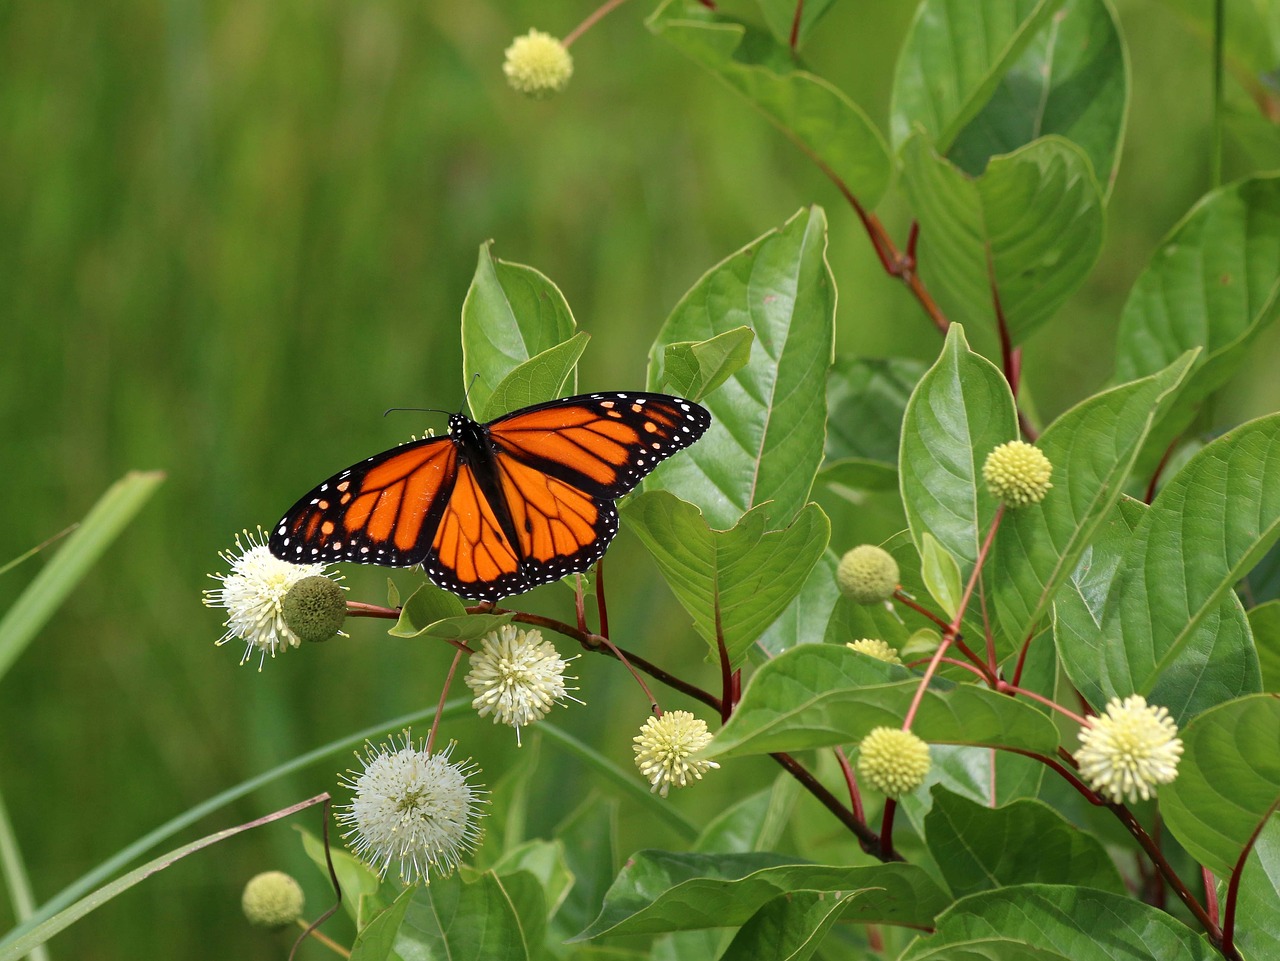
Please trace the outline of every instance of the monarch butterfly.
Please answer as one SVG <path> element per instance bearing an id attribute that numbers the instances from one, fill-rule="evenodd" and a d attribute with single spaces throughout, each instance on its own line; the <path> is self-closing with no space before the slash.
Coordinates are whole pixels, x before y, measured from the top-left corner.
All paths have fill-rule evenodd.
<path id="1" fill-rule="evenodd" d="M 397 567 L 421 564 L 434 584 L 461 596 L 494 601 L 586 569 L 603 555 L 619 526 L 614 500 L 634 488 L 660 461 L 697 441 L 711 423 L 709 411 L 692 401 L 657 393 L 619 392 L 578 395 L 527 407 L 482 424 L 460 413 L 450 415 L 447 435 L 416 440 L 373 456 L 327 479 L 293 506 L 271 532 L 268 548 L 280 559 L 299 563 L 348 561 Z"/>

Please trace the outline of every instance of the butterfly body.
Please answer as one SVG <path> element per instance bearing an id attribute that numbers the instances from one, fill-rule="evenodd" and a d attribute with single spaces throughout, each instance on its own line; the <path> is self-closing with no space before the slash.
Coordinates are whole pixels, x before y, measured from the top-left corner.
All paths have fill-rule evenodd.
<path id="1" fill-rule="evenodd" d="M 397 567 L 421 564 L 434 583 L 461 596 L 496 600 L 586 569 L 601 557 L 619 527 L 614 500 L 633 489 L 660 461 L 697 440 L 711 423 L 708 411 L 691 401 L 662 394 L 621 392 L 580 395 L 523 408 L 485 424 L 458 413 L 450 416 L 447 435 L 412 441 L 367 459 L 325 481 L 291 508 L 272 531 L 268 545 L 277 558 L 300 563 L 348 561 Z"/>

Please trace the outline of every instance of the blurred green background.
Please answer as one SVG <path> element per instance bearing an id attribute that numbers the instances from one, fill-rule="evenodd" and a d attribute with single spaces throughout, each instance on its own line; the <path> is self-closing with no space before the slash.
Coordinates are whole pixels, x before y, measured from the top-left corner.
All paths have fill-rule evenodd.
<path id="1" fill-rule="evenodd" d="M 449 654 L 440 647 L 390 639 L 376 622 L 354 622 L 350 638 L 239 669 L 240 645 L 214 648 L 222 619 L 199 602 L 235 530 L 270 523 L 320 478 L 443 420 L 417 414 L 379 415 L 388 406 L 458 407 L 462 398 L 458 317 L 481 242 L 493 237 L 497 256 L 535 266 L 559 284 L 591 341 L 580 372 L 583 390 L 642 386 L 648 345 L 677 299 L 711 265 L 812 202 L 828 208 L 841 354 L 934 356 L 939 340 L 915 302 L 881 271 L 855 218 L 820 174 L 752 110 L 642 28 L 650 4 L 626 4 L 575 44 L 576 75 L 565 95 L 535 104 L 506 89 L 499 66 L 509 39 L 533 25 L 563 36 L 593 7 L 526 0 L 439 2 L 31 0 L 0 4 L 0 457 L 3 467 L 0 563 L 41 542 L 81 516 L 108 484 L 133 467 L 165 470 L 169 481 L 0 684 L 0 780 L 40 901 L 161 822 L 229 786 L 335 737 L 434 704 Z M 1134 67 L 1130 122 L 1101 264 L 1058 319 L 1026 346 L 1026 382 L 1046 419 L 1102 385 L 1123 297 L 1160 238 L 1209 186 L 1210 70 L 1205 36 L 1159 3 L 1118 3 Z M 330 898 L 287 824 L 275 824 L 204 852 L 127 893 L 50 943 L 54 958 L 282 957 L 288 941 L 248 929 L 239 913 L 240 886 L 257 870 L 284 867 L 303 879 L 313 916 Z M 837 3 L 804 52 L 808 61 L 885 124 L 894 56 L 913 11 L 903 0 Z M 717 677 L 682 615 L 625 530 L 610 557 L 614 639 L 709 686 Z M 586 656 L 575 663 L 588 706 L 554 716 L 623 766 L 648 705 L 614 664 Z M 576 761 L 542 744 L 529 830 L 545 833 L 594 783 Z M 257 794 L 199 826 L 204 834 L 328 789 L 351 758 L 340 757 Z M 700 820 L 773 777 L 769 766 L 735 763 L 670 803 Z M 1219 413 L 1225 423 L 1277 408 L 1272 338 Z M 445 730 L 481 761 L 491 786 L 517 756 L 511 732 L 471 719 Z M 886 535 L 884 515 L 825 502 L 836 514 L 837 548 Z M 678 843 L 670 833 L 624 801 L 622 849 Z M 1247 148 L 1228 141 L 1227 177 L 1278 162 L 1267 137 Z M 387 571 L 347 569 L 353 598 L 382 600 Z M 3 611 L 46 559 L 41 556 L 0 578 Z M 572 620 L 568 591 L 548 587 L 525 606 Z M 901 240 L 910 217 L 892 193 L 878 211 Z"/>

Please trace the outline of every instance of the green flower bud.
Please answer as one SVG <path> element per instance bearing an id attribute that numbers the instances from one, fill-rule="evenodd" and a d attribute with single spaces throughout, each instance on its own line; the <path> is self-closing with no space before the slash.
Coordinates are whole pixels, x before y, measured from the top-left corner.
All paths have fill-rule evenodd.
<path id="1" fill-rule="evenodd" d="M 251 924 L 269 928 L 279 928 L 292 924 L 302 916 L 304 905 L 304 894 L 298 882 L 288 874 L 278 871 L 268 871 L 256 875 L 246 884 L 242 896 L 242 910 Z"/>
<path id="2" fill-rule="evenodd" d="M 922 785 L 931 765 L 928 744 L 913 733 L 890 727 L 876 727 L 864 738 L 859 747 L 858 774 L 866 781 L 886 796 L 896 798 L 915 790 Z"/>
<path id="3" fill-rule="evenodd" d="M 302 640 L 315 642 L 327 640 L 339 632 L 345 619 L 347 611 L 345 596 L 341 587 L 330 578 L 318 574 L 304 578 L 296 583 L 284 597 L 281 608 L 286 624 Z"/>
<path id="4" fill-rule="evenodd" d="M 899 569 L 896 561 L 887 551 L 875 545 L 865 544 L 853 548 L 842 557 L 837 570 L 837 583 L 842 594 L 861 604 L 875 604 L 889 599 L 897 588 L 899 580 Z"/>
<path id="5" fill-rule="evenodd" d="M 1001 500 L 1011 509 L 1042 501 L 1051 485 L 1052 464 L 1038 447 L 1017 439 L 996 447 L 987 457 L 982 470 L 983 478 L 991 494 Z"/>

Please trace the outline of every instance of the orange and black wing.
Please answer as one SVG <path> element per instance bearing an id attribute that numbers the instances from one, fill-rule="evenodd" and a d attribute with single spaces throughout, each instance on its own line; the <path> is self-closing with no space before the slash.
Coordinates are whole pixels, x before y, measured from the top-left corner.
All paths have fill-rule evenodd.
<path id="1" fill-rule="evenodd" d="M 271 532 L 268 545 L 274 556 L 296 563 L 333 562 L 345 561 L 399 567 L 421 563 L 431 551 L 457 483 L 459 471 L 456 445 L 449 436 L 411 442 L 374 456 L 326 480 L 293 506 Z"/>
<path id="2" fill-rule="evenodd" d="M 516 560 L 514 571 L 505 569 L 505 553 L 472 571 L 463 555 L 460 568 L 451 563 L 451 542 L 445 540 L 450 513 L 465 503 L 461 472 L 427 568 L 435 583 L 466 596 L 496 599 L 585 570 L 603 555 L 619 526 L 614 500 L 634 488 L 663 459 L 695 442 L 711 423 L 708 411 L 693 402 L 661 394 L 630 392 L 581 395 L 523 409 L 485 425 L 493 457 L 487 488 L 492 515 L 478 510 L 483 521 L 476 530 L 494 535 L 503 532 Z M 485 484 L 475 483 L 475 500 L 485 499 Z M 483 575 L 504 568 L 489 582 Z M 494 551 L 481 552 L 486 560 Z"/>

